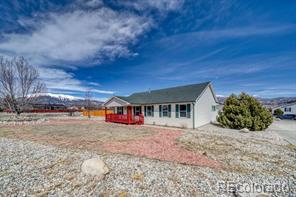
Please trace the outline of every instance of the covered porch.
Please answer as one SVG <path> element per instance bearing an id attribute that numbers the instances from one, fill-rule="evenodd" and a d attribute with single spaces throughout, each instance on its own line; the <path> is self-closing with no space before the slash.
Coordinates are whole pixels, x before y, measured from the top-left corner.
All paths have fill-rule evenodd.
<path id="1" fill-rule="evenodd" d="M 112 97 L 111 99 L 104 103 L 106 113 L 108 109 L 113 111 L 113 112 L 109 114 L 105 113 L 105 120 L 106 122 L 110 122 L 128 124 L 136 124 L 141 125 L 139 124 L 144 124 L 144 117 L 142 113 L 141 106 L 134 106 L 127 102 L 116 97 Z"/>

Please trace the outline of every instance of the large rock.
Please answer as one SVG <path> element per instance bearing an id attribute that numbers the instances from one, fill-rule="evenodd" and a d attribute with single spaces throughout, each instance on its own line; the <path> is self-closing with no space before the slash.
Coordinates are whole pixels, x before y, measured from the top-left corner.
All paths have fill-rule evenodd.
<path id="1" fill-rule="evenodd" d="M 245 133 L 249 133 L 249 129 L 245 128 L 244 128 L 240 130 L 240 132 Z"/>
<path id="2" fill-rule="evenodd" d="M 103 178 L 109 171 L 108 167 L 107 166 L 100 158 L 96 157 L 84 161 L 81 167 L 82 172 L 85 174 L 96 176 L 99 176 Z"/>

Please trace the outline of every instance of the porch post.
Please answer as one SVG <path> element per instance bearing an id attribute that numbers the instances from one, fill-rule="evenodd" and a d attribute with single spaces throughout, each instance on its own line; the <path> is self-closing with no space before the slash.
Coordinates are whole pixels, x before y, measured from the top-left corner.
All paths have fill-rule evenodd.
<path id="1" fill-rule="evenodd" d="M 132 110 L 131 106 L 128 106 L 127 109 L 127 114 L 128 124 L 131 124 L 131 114 L 132 116 L 131 110 Z"/>
<path id="2" fill-rule="evenodd" d="M 107 122 L 107 107 L 105 107 L 105 122 Z"/>

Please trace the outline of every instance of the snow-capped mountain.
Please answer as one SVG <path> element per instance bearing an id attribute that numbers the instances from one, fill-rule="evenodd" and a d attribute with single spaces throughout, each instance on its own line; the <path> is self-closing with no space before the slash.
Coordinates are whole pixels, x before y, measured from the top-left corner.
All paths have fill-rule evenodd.
<path id="1" fill-rule="evenodd" d="M 63 104 L 67 106 L 84 106 L 86 102 L 85 103 L 85 99 L 81 97 L 77 97 L 69 95 L 62 94 L 44 93 L 40 94 L 39 94 L 34 98 L 33 103 L 44 104 Z M 103 103 L 102 101 L 94 100 L 92 99 L 91 101 L 93 105 L 97 105 L 98 106 L 102 104 Z"/>

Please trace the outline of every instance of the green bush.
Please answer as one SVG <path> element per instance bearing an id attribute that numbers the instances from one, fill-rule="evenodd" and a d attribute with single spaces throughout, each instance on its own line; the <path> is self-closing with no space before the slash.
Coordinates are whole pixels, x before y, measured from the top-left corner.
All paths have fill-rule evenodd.
<path id="1" fill-rule="evenodd" d="M 275 109 L 274 111 L 274 115 L 279 116 L 283 115 L 284 113 L 284 111 L 280 109 Z"/>
<path id="2" fill-rule="evenodd" d="M 257 131 L 266 129 L 273 121 L 272 115 L 267 109 L 262 106 L 262 104 L 253 97 L 242 92 L 239 96 L 233 94 L 225 100 L 224 106 L 222 111 L 220 111 L 217 120 L 222 126 L 229 128 L 236 129 L 240 129 L 247 128 L 252 131 Z"/>

